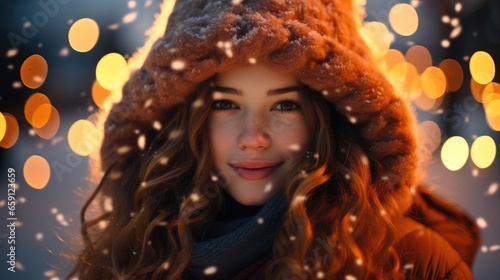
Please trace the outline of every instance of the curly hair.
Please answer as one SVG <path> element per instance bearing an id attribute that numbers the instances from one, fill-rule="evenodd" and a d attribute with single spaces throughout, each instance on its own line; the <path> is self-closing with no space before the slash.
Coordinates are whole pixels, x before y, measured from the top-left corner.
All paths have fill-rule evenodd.
<path id="1" fill-rule="evenodd" d="M 194 237 L 201 236 L 223 203 L 221 194 L 222 178 L 218 178 L 211 161 L 207 124 L 211 106 L 211 79 L 202 84 L 187 102 L 173 107 L 169 113 L 172 117 L 160 132 L 146 144 L 147 149 L 139 154 L 132 154 L 122 161 L 111 165 L 105 173 L 99 185 L 81 210 L 81 233 L 85 246 L 76 261 L 76 265 L 68 277 L 77 275 L 81 279 L 181 279 L 186 277 L 186 267 L 192 253 Z M 347 274 L 360 279 L 393 277 L 399 268 L 399 261 L 392 248 L 395 237 L 394 220 L 400 215 L 399 202 L 385 199 L 372 184 L 371 178 L 381 176 L 383 167 L 372 158 L 368 158 L 350 123 L 316 92 L 304 85 L 300 97 L 304 105 L 304 117 L 311 136 L 308 148 L 295 159 L 290 169 L 284 174 L 295 174 L 286 178 L 284 190 L 288 208 L 281 227 L 273 245 L 273 257 L 266 272 L 268 279 L 345 279 Z M 87 219 L 93 204 L 100 206 L 101 215 Z"/>

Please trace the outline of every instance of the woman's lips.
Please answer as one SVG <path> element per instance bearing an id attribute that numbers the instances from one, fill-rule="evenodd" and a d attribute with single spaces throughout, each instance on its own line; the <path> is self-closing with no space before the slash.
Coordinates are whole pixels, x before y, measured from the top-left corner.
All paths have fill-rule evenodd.
<path id="1" fill-rule="evenodd" d="M 269 176 L 279 167 L 281 163 L 263 162 L 240 162 L 233 164 L 229 164 L 236 172 L 239 176 L 247 180 L 260 180 L 265 178 Z"/>

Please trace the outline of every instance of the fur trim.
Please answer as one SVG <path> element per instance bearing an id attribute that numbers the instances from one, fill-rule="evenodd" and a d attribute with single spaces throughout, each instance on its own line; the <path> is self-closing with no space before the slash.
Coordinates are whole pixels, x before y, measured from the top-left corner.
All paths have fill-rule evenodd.
<path id="1" fill-rule="evenodd" d="M 140 134 L 150 135 L 155 121 L 165 122 L 169 118 L 166 114 L 167 109 L 186 100 L 200 83 L 215 74 L 237 66 L 248 65 L 255 60 L 276 71 L 292 73 L 310 87 L 325 94 L 325 98 L 337 107 L 342 114 L 352 123 L 363 139 L 363 145 L 370 156 L 382 163 L 387 173 L 380 178 L 374 178 L 375 185 L 381 187 L 380 192 L 397 193 L 404 197 L 408 196 L 408 189 L 414 184 L 417 165 L 416 144 L 412 115 L 405 101 L 394 94 L 392 87 L 378 69 L 365 43 L 358 34 L 359 20 L 359 9 L 349 0 L 261 0 L 244 1 L 234 6 L 230 0 L 178 0 L 169 19 L 165 34 L 153 45 L 143 66 L 132 75 L 124 87 L 122 100 L 113 106 L 105 126 L 105 136 L 101 150 L 102 169 L 106 169 L 112 162 L 117 160 L 138 149 L 137 138 Z M 119 147 L 130 147 L 120 151 Z"/>

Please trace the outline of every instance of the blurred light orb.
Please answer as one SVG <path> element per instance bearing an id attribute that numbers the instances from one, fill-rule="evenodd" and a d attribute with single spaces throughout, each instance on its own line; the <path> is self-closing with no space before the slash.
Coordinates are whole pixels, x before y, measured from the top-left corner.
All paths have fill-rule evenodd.
<path id="1" fill-rule="evenodd" d="M 3 139 L 7 131 L 7 123 L 6 119 L 3 114 L 4 113 L 0 112 L 0 142 Z"/>
<path id="2" fill-rule="evenodd" d="M 128 76 L 128 70 L 127 63 L 125 59 L 121 54 L 115 53 L 109 53 L 102 57 L 98 63 L 96 67 L 96 78 L 99 84 L 104 88 L 108 90 L 113 90 L 118 88 L 123 85 Z"/>
<path id="3" fill-rule="evenodd" d="M 427 68 L 432 66 L 432 57 L 429 51 L 426 47 L 420 45 L 417 45 L 410 47 L 407 51 L 405 55 L 406 61 L 407 61 L 413 64 L 417 69 L 419 73 L 423 73 Z"/>
<path id="4" fill-rule="evenodd" d="M 24 107 L 24 113 L 26 121 L 31 125 L 35 127 L 35 125 L 40 123 L 40 120 L 35 121 L 33 120 L 35 116 L 35 112 L 37 112 L 37 109 L 47 104 L 50 105 L 51 103 L 48 97 L 45 95 L 41 93 L 33 93 L 27 100 Z M 39 112 L 36 114 L 38 115 L 41 113 Z M 39 127 L 43 126 L 43 124 L 40 126 Z M 36 124 L 33 123 L 35 122 Z"/>
<path id="5" fill-rule="evenodd" d="M 459 90 L 463 83 L 464 77 L 463 70 L 459 62 L 453 59 L 444 59 L 439 65 L 439 67 L 443 72 L 446 78 L 446 87 L 447 91 L 453 92 Z"/>
<path id="6" fill-rule="evenodd" d="M 68 38 L 70 46 L 77 52 L 87 52 L 94 48 L 98 40 L 99 36 L 99 27 L 97 23 L 93 19 L 87 18 L 83 18 L 73 23 L 68 33 Z"/>
<path id="7" fill-rule="evenodd" d="M 52 107 L 54 107 L 50 104 L 46 103 L 41 105 L 34 111 L 32 119 L 32 123 L 31 123 L 34 128 L 40 128 L 42 127 L 48 122 L 51 115 Z"/>
<path id="8" fill-rule="evenodd" d="M 47 184 L 50 178 L 50 167 L 46 159 L 40 156 L 36 155 L 31 155 L 26 161 L 23 168 L 23 174 L 25 179 L 29 186 L 35 189 L 43 189 Z"/>
<path id="9" fill-rule="evenodd" d="M 471 146 L 471 158 L 475 165 L 479 168 L 484 169 L 489 167 L 493 162 L 496 156 L 496 145 L 494 139 L 487 135 L 477 137 Z"/>
<path id="10" fill-rule="evenodd" d="M 421 76 L 421 82 L 422 88 L 424 92 L 429 98 L 436 99 L 444 95 L 446 88 L 446 77 L 442 70 L 437 67 L 431 66 L 424 71 Z"/>
<path id="11" fill-rule="evenodd" d="M 34 129 L 37 135 L 44 139 L 51 139 L 55 136 L 58 131 L 60 124 L 60 116 L 58 111 L 54 106 L 47 104 L 41 105 L 43 106 L 50 106 L 50 113 L 47 120 L 43 126 L 39 127 L 34 127 Z"/>
<path id="12" fill-rule="evenodd" d="M 492 81 L 495 75 L 495 66 L 493 58 L 486 52 L 482 51 L 476 51 L 470 59 L 469 66 L 470 72 L 473 78 L 476 82 L 480 84 L 485 85 Z"/>
<path id="13" fill-rule="evenodd" d="M 41 86 L 44 82 L 47 76 L 48 72 L 48 65 L 45 59 L 41 55 L 35 54 L 27 58 L 22 64 L 20 70 L 20 74 L 22 83 L 27 87 L 31 89 L 35 89 Z"/>
<path id="14" fill-rule="evenodd" d="M 100 138 L 99 133 L 95 126 L 91 122 L 87 120 L 78 120 L 71 126 L 68 132 L 68 142 L 71 149 L 77 154 L 81 156 L 87 156 L 93 152 L 98 145 Z"/>
<path id="15" fill-rule="evenodd" d="M 393 37 L 387 28 L 383 23 L 375 21 L 371 21 L 373 22 L 368 22 L 363 25 L 362 34 L 366 39 L 368 44 L 372 51 L 375 58 L 382 58 L 387 52 L 393 39 Z"/>
<path id="16" fill-rule="evenodd" d="M 19 136 L 19 125 L 15 117 L 12 115 L 8 113 L 1 113 L 0 111 L 0 115 L 4 118 L 5 122 L 5 133 L 2 138 L 1 136 L 0 139 L 0 147 L 2 147 L 6 149 L 10 148 L 16 143 Z M 0 124 L 0 130 L 2 130 L 2 124 Z"/>
<path id="17" fill-rule="evenodd" d="M 104 88 L 95 80 L 92 86 L 92 98 L 94 102 L 98 107 L 102 109 L 106 109 L 106 101 L 110 98 L 111 94 L 111 91 Z"/>
<path id="18" fill-rule="evenodd" d="M 467 161 L 469 153 L 469 147 L 467 141 L 463 137 L 459 136 L 453 136 L 446 140 L 442 147 L 441 152 L 441 159 L 445 167 L 451 171 L 458 171 L 464 166 Z"/>
<path id="19" fill-rule="evenodd" d="M 403 36 L 410 36 L 414 34 L 418 28 L 419 22 L 418 15 L 414 7 L 408 4 L 401 3 L 393 6 L 389 13 L 389 22 L 393 30 L 397 33 Z"/>

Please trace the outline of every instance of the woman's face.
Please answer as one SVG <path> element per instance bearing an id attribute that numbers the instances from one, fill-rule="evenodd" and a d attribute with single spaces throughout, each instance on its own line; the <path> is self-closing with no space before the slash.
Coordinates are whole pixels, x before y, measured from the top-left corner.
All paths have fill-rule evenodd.
<path id="1" fill-rule="evenodd" d="M 227 192 L 239 202 L 245 205 L 261 205 L 282 190 L 285 176 L 293 176 L 293 174 L 284 174 L 292 160 L 308 145 L 309 137 L 302 110 L 303 110 L 299 96 L 299 82 L 293 75 L 276 73 L 261 65 L 254 65 L 234 69 L 228 72 L 218 74 L 215 79 L 215 85 L 209 120 L 210 149 L 218 175 L 224 178 Z"/>

